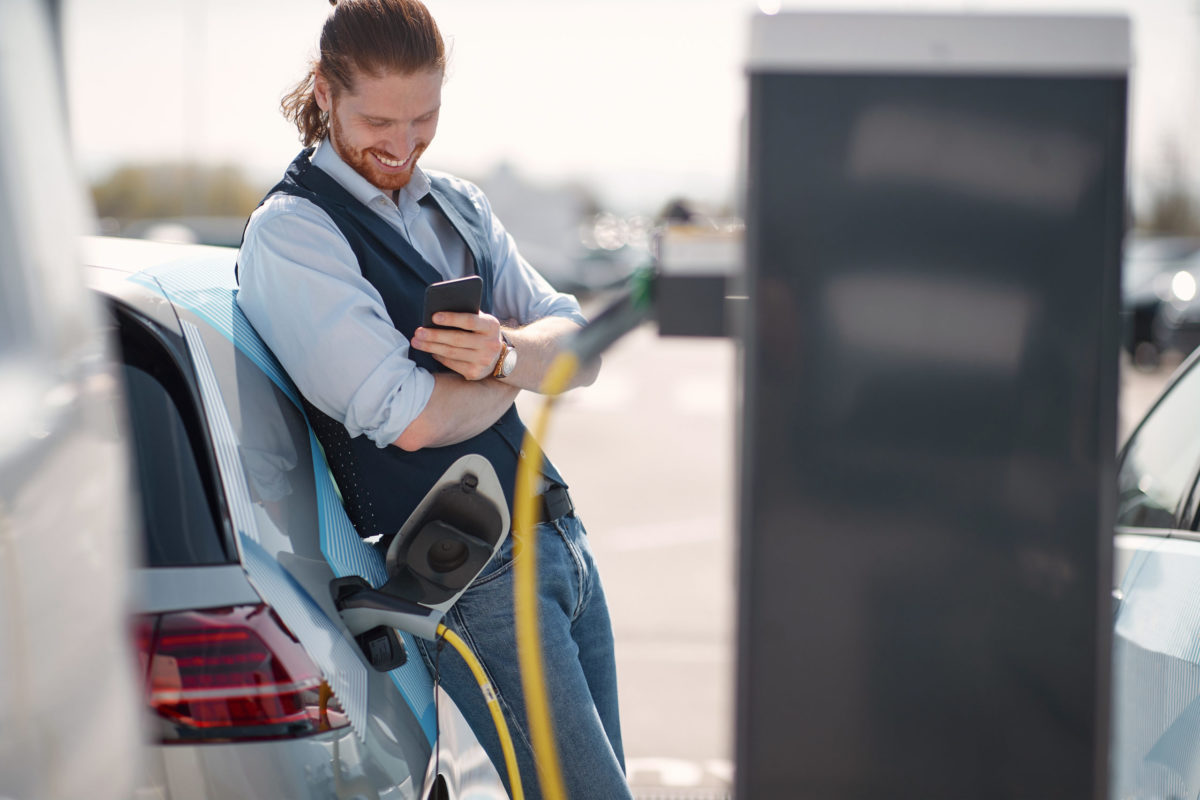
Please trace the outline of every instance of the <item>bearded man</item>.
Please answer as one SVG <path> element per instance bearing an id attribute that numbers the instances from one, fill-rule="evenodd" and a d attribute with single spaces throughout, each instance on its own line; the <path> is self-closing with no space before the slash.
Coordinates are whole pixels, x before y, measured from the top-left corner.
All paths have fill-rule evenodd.
<path id="1" fill-rule="evenodd" d="M 444 42 L 428 10 L 418 0 L 340 0 L 321 29 L 319 58 L 283 103 L 284 114 L 296 124 L 305 147 L 250 219 L 239 256 L 239 305 L 299 388 L 357 531 L 363 537 L 395 534 L 441 474 L 464 453 L 479 453 L 492 461 L 511 502 L 517 461 L 525 430 L 512 403 L 521 390 L 536 390 L 565 339 L 586 323 L 575 298 L 556 292 L 522 257 L 480 190 L 469 182 L 418 166 L 437 131 L 446 62 Z M 546 672 L 557 723 L 556 736 L 570 798 L 631 798 L 624 774 L 610 618 L 586 534 L 558 471 L 547 460 L 543 469 L 538 530 L 539 606 Z M 473 646 L 492 681 L 511 730 L 527 797 L 539 797 L 518 668 L 513 615 L 511 536 L 447 615 L 444 622 Z M 441 680 L 497 766 L 503 764 L 499 740 L 473 677 L 460 659 L 441 658 Z M 422 301 L 429 283 L 478 274 L 484 282 L 480 313 L 439 313 L 433 320 L 446 328 L 421 327 Z M 592 363 L 573 384 L 590 385 L 600 365 Z M 432 644 L 418 640 L 423 656 L 432 664 Z"/>

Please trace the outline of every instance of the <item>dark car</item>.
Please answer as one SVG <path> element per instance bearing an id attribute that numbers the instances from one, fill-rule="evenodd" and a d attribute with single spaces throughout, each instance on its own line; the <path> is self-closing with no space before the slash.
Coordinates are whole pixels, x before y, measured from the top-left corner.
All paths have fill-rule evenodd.
<path id="1" fill-rule="evenodd" d="M 1200 298 L 1196 298 L 1196 271 L 1200 264 L 1200 238 L 1176 237 L 1133 237 L 1126 243 L 1122 277 L 1122 310 L 1124 346 L 1136 365 L 1157 366 L 1162 353 L 1171 348 L 1188 353 L 1200 342 L 1200 335 L 1193 336 L 1183 329 L 1194 326 L 1184 321 L 1189 314 L 1200 320 Z M 1192 305 L 1196 305 L 1195 314 L 1190 313 Z"/>

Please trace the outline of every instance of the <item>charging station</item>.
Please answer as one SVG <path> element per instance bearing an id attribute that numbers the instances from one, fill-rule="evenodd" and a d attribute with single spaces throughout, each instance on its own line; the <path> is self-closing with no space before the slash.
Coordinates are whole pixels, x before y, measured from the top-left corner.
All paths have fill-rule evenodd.
<path id="1" fill-rule="evenodd" d="M 748 307 L 744 327 L 736 796 L 741 800 L 789 797 L 853 798 L 1106 797 L 1120 253 L 1122 240 L 1129 27 L 1124 17 L 784 13 L 754 18 L 750 51 L 746 242 Z"/>

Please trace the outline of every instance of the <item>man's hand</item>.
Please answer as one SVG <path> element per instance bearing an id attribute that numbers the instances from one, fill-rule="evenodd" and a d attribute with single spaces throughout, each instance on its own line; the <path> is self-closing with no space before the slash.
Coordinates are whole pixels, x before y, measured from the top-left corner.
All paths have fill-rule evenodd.
<path id="1" fill-rule="evenodd" d="M 557 317 L 546 317 L 521 327 L 504 327 L 504 333 L 520 355 L 515 371 L 503 381 L 489 378 L 501 350 L 501 325 L 495 318 L 487 314 L 440 312 L 433 317 L 438 324 L 457 326 L 457 330 L 417 328 L 411 341 L 412 346 L 427 352 L 456 372 L 436 373 L 433 393 L 423 410 L 393 444 L 409 451 L 458 443 L 480 433 L 501 417 L 521 390 L 538 390 L 549 367 L 562 348 L 562 343 L 581 329 L 574 321 Z M 595 379 L 600 365 L 598 358 L 582 366 L 571 382 L 571 386 L 590 385 Z"/>
<path id="2" fill-rule="evenodd" d="M 412 347 L 429 353 L 440 363 L 469 380 L 475 381 L 491 376 L 503 347 L 501 337 L 499 320 L 486 313 L 437 312 L 433 317 L 435 323 L 452 327 L 446 329 L 418 327 L 411 341 Z"/>

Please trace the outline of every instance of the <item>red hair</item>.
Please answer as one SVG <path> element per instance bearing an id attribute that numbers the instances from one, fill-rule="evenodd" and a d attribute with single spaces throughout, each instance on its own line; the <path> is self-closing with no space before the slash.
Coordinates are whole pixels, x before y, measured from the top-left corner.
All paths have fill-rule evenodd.
<path id="1" fill-rule="evenodd" d="M 439 30 L 427 8 L 418 0 L 331 0 L 333 8 L 321 30 L 319 58 L 310 65 L 307 75 L 280 101 L 284 116 L 295 124 L 305 146 L 312 146 L 327 135 L 329 124 L 328 114 L 320 109 L 314 95 L 314 79 L 318 71 L 329 82 L 333 93 L 354 92 L 354 78 L 361 73 L 378 77 L 397 73 L 407 75 L 426 70 L 444 70 L 446 63 L 445 46 Z"/>

